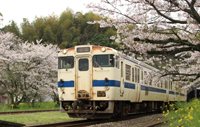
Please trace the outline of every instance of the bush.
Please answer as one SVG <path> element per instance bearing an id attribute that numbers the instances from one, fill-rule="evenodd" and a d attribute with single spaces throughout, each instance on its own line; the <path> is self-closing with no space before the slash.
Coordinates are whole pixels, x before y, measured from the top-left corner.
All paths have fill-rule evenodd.
<path id="1" fill-rule="evenodd" d="M 171 126 L 176 127 L 178 126 L 183 127 L 181 126 L 188 127 L 198 127 L 200 122 L 200 101 L 197 99 L 193 99 L 193 100 L 187 103 L 188 102 L 176 102 L 175 104 L 171 104 L 169 105 L 170 109 L 170 113 L 169 110 L 165 110 L 163 111 L 163 115 L 168 122 L 166 123 L 169 124 Z"/>

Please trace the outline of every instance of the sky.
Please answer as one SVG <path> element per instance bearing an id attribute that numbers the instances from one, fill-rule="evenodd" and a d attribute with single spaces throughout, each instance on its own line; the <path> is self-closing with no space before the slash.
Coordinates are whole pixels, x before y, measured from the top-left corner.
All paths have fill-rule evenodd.
<path id="1" fill-rule="evenodd" d="M 9 24 L 9 21 L 14 20 L 17 24 L 18 25 L 23 22 L 23 18 L 27 18 L 31 23 L 34 20 L 35 16 L 40 17 L 45 17 L 50 15 L 54 13 L 55 14 L 59 16 L 67 8 L 71 8 L 74 12 L 78 12 L 78 11 L 83 13 L 89 12 L 89 9 L 85 8 L 87 7 L 85 6 L 93 1 L 94 3 L 94 0 L 2 0 L 0 3 L 0 12 L 2 13 L 3 17 L 3 21 L 0 21 L 0 28 L 4 27 L 4 26 Z M 99 1 L 100 0 L 95 0 L 95 3 Z"/>

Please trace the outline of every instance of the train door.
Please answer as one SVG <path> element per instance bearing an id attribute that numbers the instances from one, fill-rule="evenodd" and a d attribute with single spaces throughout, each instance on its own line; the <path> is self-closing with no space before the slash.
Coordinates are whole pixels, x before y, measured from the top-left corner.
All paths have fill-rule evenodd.
<path id="1" fill-rule="evenodd" d="M 77 56 L 76 59 L 76 77 L 75 75 L 76 79 L 75 84 L 76 98 L 79 99 L 88 99 L 92 97 L 92 81 L 91 83 L 92 76 L 91 78 L 92 74 L 92 57 L 90 56 Z"/>
<path id="2" fill-rule="evenodd" d="M 141 89 L 140 82 L 140 70 L 141 70 L 139 67 L 135 67 L 135 83 L 136 87 L 135 85 L 136 91 L 136 101 L 138 102 L 140 99 L 140 93 Z"/>
<path id="3" fill-rule="evenodd" d="M 121 73 L 120 86 L 120 96 L 123 96 L 124 92 L 124 68 L 123 61 L 121 61 Z"/>

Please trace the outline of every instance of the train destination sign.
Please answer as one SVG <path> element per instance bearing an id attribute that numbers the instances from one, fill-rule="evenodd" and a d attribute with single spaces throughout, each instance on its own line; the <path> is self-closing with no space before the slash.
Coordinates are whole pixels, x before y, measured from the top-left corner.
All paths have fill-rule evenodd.
<path id="1" fill-rule="evenodd" d="M 77 49 L 78 54 L 79 53 L 90 52 L 90 47 L 80 47 L 78 48 Z"/>

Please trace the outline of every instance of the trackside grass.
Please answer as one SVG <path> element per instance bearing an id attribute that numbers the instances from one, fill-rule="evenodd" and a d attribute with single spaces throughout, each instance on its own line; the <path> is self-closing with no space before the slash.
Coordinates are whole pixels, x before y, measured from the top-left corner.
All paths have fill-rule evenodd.
<path id="1" fill-rule="evenodd" d="M 163 115 L 165 120 L 169 122 L 164 123 L 164 125 L 174 127 L 199 127 L 200 125 L 200 101 L 197 99 L 193 99 L 193 100 L 187 103 L 188 102 L 178 102 L 174 104 L 169 104 L 170 110 L 163 110 Z"/>
<path id="2" fill-rule="evenodd" d="M 30 104 L 29 106 L 28 103 L 20 103 L 17 109 L 13 109 L 11 108 L 11 104 L 8 104 L 0 105 L 0 112 L 13 111 L 18 111 L 33 110 L 43 110 L 47 109 L 45 110 L 50 109 L 57 109 L 61 108 L 59 107 L 54 106 L 57 104 L 53 102 L 40 102 L 42 103 L 38 102 L 35 102 L 35 104 L 33 108 Z"/>
<path id="3" fill-rule="evenodd" d="M 8 121 L 13 122 L 19 123 L 27 125 L 29 125 L 44 124 L 49 123 L 62 122 L 74 120 L 78 120 L 77 119 L 71 118 L 70 119 L 68 115 L 66 114 L 68 113 L 61 113 L 57 111 L 55 112 L 50 112 L 34 113 L 23 114 L 13 115 L 0 115 L 0 120 Z"/>

